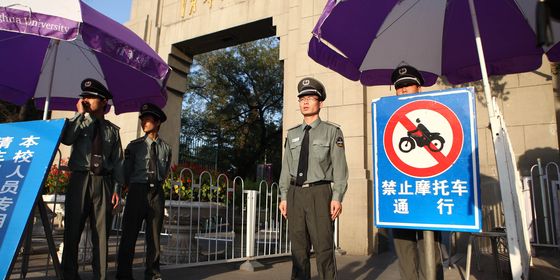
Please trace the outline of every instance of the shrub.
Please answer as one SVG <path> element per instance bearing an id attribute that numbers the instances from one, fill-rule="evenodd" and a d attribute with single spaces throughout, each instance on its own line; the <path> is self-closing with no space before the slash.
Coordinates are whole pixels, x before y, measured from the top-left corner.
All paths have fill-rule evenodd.
<path id="1" fill-rule="evenodd" d="M 67 160 L 61 160 L 60 167 L 56 164 L 52 164 L 43 189 L 43 194 L 64 194 L 67 183 L 68 184 L 70 176 L 70 172 L 65 170 L 61 167 L 67 165 Z"/>
<path id="2" fill-rule="evenodd" d="M 185 200 L 202 201 L 214 201 L 225 202 L 228 198 L 225 184 L 221 181 L 216 190 L 210 190 L 209 176 L 203 176 L 203 181 L 199 192 L 199 189 L 193 190 L 192 185 L 192 178 L 190 178 L 190 172 L 184 172 L 182 178 L 179 178 L 180 173 L 184 166 L 172 166 L 172 174 L 163 182 L 163 188 L 166 199 L 187 201 Z M 214 180 L 218 177 L 217 173 L 211 171 L 211 175 Z M 197 170 L 190 169 L 195 173 L 195 179 L 198 180 Z"/>

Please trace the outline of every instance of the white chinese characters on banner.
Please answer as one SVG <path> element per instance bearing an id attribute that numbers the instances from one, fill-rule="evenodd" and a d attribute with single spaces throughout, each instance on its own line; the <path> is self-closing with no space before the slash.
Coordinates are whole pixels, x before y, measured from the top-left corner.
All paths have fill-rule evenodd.
<path id="1" fill-rule="evenodd" d="M 10 145 L 13 140 L 13 137 L 0 137 L 0 149 L 8 149 Z"/>
<path id="2" fill-rule="evenodd" d="M 453 180 L 434 180 L 433 182 L 428 180 L 422 180 L 414 181 L 413 184 L 407 180 L 400 183 L 393 180 L 383 180 L 382 185 L 382 196 L 431 196 L 441 197 L 434 206 L 434 207 L 438 209 L 440 215 L 453 215 L 454 200 L 448 197 L 452 195 L 461 196 L 468 194 L 469 188 L 467 181 L 456 179 Z M 393 213 L 405 215 L 409 214 L 411 209 L 409 209 L 408 199 L 404 198 L 396 198 L 393 203 L 394 209 Z"/>
<path id="3" fill-rule="evenodd" d="M 4 183 L 0 188 L 0 194 L 10 193 L 13 194 L 17 194 L 17 192 L 19 185 L 19 181 L 8 181 L 8 180 L 4 182 Z"/>
<path id="4" fill-rule="evenodd" d="M 28 137 L 23 137 L 18 145 L 24 148 L 10 154 L 9 150 L 14 138 L 10 136 L 4 137 L 0 137 L 0 168 L 1 174 L 9 174 L 0 179 L 0 228 L 1 230 L 8 221 L 10 208 L 14 205 L 15 200 L 13 199 L 17 197 L 20 184 L 25 178 L 29 165 L 31 162 L 35 152 L 34 148 L 39 145 L 40 137 L 31 135 Z M 8 161 L 11 157 L 12 161 Z"/>
<path id="5" fill-rule="evenodd" d="M 8 149 L 10 145 L 13 140 L 13 137 L 0 137 L 0 162 L 4 161 L 5 159 L 4 157 L 6 153 L 5 149 Z"/>
<path id="6" fill-rule="evenodd" d="M 9 207 L 14 203 L 13 199 L 11 197 L 1 196 L 0 197 L 0 210 L 6 212 Z"/>
<path id="7" fill-rule="evenodd" d="M 46 121 L 33 121 L 4 123 L 0 124 L 0 260 L 0 279 L 7 279 L 10 275 L 10 270 L 14 265 L 21 245 L 25 236 L 29 218 L 33 216 L 33 211 L 40 199 L 43 187 L 48 180 L 49 171 L 56 154 L 56 150 L 58 146 L 67 121 L 66 119 L 55 119 Z"/>

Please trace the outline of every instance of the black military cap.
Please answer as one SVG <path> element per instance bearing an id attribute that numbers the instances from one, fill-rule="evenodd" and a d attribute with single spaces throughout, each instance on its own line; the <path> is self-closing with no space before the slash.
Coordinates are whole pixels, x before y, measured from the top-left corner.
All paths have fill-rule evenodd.
<path id="1" fill-rule="evenodd" d="M 317 80 L 313 78 L 308 77 L 301 80 L 298 84 L 298 98 L 302 96 L 311 95 L 316 95 L 318 96 L 320 101 L 324 101 L 326 98 L 326 92 L 324 87 L 322 83 Z"/>
<path id="2" fill-rule="evenodd" d="M 392 73 L 391 77 L 391 81 L 395 87 L 395 88 L 399 88 L 405 85 L 410 84 L 415 84 L 421 87 L 424 83 L 424 80 L 420 72 L 415 68 L 411 66 L 407 65 L 403 65 L 396 68 Z"/>
<path id="3" fill-rule="evenodd" d="M 139 118 L 141 118 L 146 115 L 151 115 L 162 122 L 162 123 L 166 121 L 167 118 L 164 112 L 157 106 L 151 103 L 146 103 L 141 106 Z"/>
<path id="4" fill-rule="evenodd" d="M 112 95 L 111 94 L 105 86 L 100 82 L 94 79 L 90 78 L 85 78 L 81 83 L 81 87 L 82 93 L 78 96 L 82 97 L 87 96 L 93 96 L 98 97 L 102 99 L 112 99 Z"/>

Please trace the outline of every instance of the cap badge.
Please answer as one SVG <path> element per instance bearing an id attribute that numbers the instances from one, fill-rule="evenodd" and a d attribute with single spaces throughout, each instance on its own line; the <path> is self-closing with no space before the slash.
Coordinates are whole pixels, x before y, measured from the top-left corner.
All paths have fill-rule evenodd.
<path id="1" fill-rule="evenodd" d="M 404 68 L 400 68 L 398 72 L 402 75 L 407 73 L 407 69 L 403 67 Z"/>
<path id="2" fill-rule="evenodd" d="M 308 79 L 304 79 L 306 80 L 303 80 L 302 84 L 305 86 L 309 85 L 310 84 L 310 80 Z"/>
<path id="3" fill-rule="evenodd" d="M 143 104 L 142 110 L 147 110 L 148 109 L 148 105 L 146 103 L 144 106 Z"/>
<path id="4" fill-rule="evenodd" d="M 89 80 L 84 83 L 84 84 L 86 87 L 90 87 L 92 83 L 91 84 L 91 80 L 90 82 Z"/>

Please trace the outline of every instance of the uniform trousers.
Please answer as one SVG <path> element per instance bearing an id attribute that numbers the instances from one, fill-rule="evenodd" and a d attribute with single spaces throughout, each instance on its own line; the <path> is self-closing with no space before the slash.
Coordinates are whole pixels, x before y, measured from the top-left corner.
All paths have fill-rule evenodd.
<path id="1" fill-rule="evenodd" d="M 304 188 L 295 186 L 291 186 L 288 190 L 287 205 L 289 228 L 289 237 L 291 242 L 292 256 L 292 272 L 291 279 L 305 280 L 310 279 L 310 253 L 312 244 L 315 255 L 318 273 L 320 279 L 336 279 L 336 262 L 334 252 L 334 224 L 330 216 L 330 203 L 333 194 L 329 183 Z"/>
<path id="2" fill-rule="evenodd" d="M 89 218 L 92 234 L 93 255 L 92 266 L 94 279 L 106 279 L 108 243 L 108 239 L 112 216 L 112 204 L 111 200 L 112 192 L 112 180 L 111 176 L 97 176 L 85 171 L 73 171 L 67 188 L 65 202 L 65 210 L 64 247 L 62 260 L 63 276 L 65 280 L 74 279 L 80 279 L 78 272 L 78 248 L 82 232 L 84 228 L 86 219 Z"/>
<path id="3" fill-rule="evenodd" d="M 145 279 L 161 278 L 160 267 L 160 235 L 162 228 L 164 212 L 164 195 L 161 183 L 151 187 L 146 183 L 132 183 L 129 187 L 123 219 L 123 231 L 119 249 L 118 258 L 117 279 L 132 279 L 132 265 L 135 252 L 135 246 L 139 232 L 142 226 L 143 220 L 146 220 L 146 232 L 145 236 L 146 240 L 147 250 L 145 269 Z"/>
<path id="4" fill-rule="evenodd" d="M 426 265 L 424 256 L 425 248 L 423 235 L 423 231 L 419 230 L 399 229 L 392 229 L 392 231 L 395 248 L 399 263 L 399 269 L 402 280 L 414 280 L 421 279 L 432 280 L 426 278 L 425 264 Z M 435 269 L 436 279 L 443 279 L 443 269 L 440 245 L 440 232 L 434 230 L 434 247 L 436 268 Z"/>

